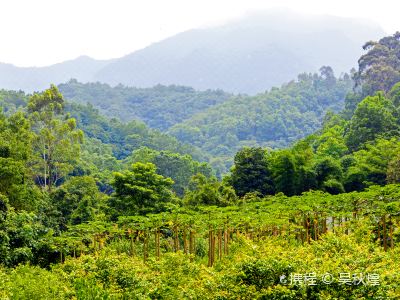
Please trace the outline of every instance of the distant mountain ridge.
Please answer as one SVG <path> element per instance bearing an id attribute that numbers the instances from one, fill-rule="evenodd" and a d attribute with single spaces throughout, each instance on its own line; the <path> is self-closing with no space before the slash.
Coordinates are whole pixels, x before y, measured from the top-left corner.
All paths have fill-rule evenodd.
<path id="1" fill-rule="evenodd" d="M 48 88 L 51 83 L 59 84 L 60 83 L 66 82 L 72 78 L 78 78 L 83 82 L 88 82 L 92 81 L 94 75 L 113 60 L 96 60 L 86 56 L 82 56 L 72 60 L 71 60 L 45 67 L 19 67 L 9 64 L 0 63 L 0 88 L 12 90 L 23 90 L 27 92 L 39 91 Z"/>
<path id="2" fill-rule="evenodd" d="M 220 26 L 190 30 L 176 35 L 120 58 L 112 60 L 100 61 L 84 57 L 47 67 L 39 68 L 20 68 L 5 64 L 0 64 L 0 88 L 30 91 L 44 89 L 51 83 L 60 84 L 74 77 L 81 82 L 100 82 L 116 85 L 120 84 L 138 87 L 149 87 L 159 84 L 167 85 L 171 84 L 189 86 L 199 90 L 214 89 L 222 89 L 228 92 L 255 94 L 290 81 L 302 72 L 315 72 L 323 65 L 331 65 L 337 74 L 351 70 L 362 53 L 362 45 L 369 40 L 375 40 L 384 35 L 383 30 L 376 24 L 363 20 L 322 15 L 304 15 L 286 10 L 272 10 L 266 12 L 249 15 Z"/>

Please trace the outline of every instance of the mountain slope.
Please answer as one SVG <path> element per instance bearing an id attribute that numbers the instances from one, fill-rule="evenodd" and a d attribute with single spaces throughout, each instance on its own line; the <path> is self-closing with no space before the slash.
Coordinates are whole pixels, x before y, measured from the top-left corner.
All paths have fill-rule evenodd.
<path id="1" fill-rule="evenodd" d="M 284 85 L 280 88 L 273 88 L 268 92 L 254 96 L 239 96 L 228 100 L 221 104 L 213 106 L 185 121 L 170 128 L 168 132 L 176 137 L 181 141 L 198 147 L 214 156 L 226 159 L 225 164 L 229 167 L 233 154 L 243 147 L 259 145 L 273 147 L 284 147 L 312 133 L 320 127 L 324 116 L 327 111 L 339 112 L 343 107 L 345 96 L 352 89 L 353 83 L 347 73 L 343 78 L 335 79 L 330 67 L 324 67 L 321 75 L 315 74 L 300 74 L 297 80 Z"/>
<path id="2" fill-rule="evenodd" d="M 0 64 L 0 88 L 29 91 L 40 90 L 48 87 L 50 83 L 58 84 L 74 78 L 81 82 L 93 82 L 98 81 L 114 85 L 120 84 L 139 87 L 151 87 L 158 84 L 191 86 L 196 89 L 222 89 L 229 92 L 254 94 L 289 81 L 302 72 L 316 72 L 321 65 L 331 65 L 337 74 L 349 71 L 355 64 L 362 51 L 361 46 L 367 41 L 384 35 L 382 29 L 373 23 L 362 20 L 321 15 L 303 15 L 285 10 L 271 10 L 263 13 L 252 14 L 224 25 L 186 31 L 152 45 L 121 58 L 105 61 L 100 61 L 84 57 L 43 68 L 20 68 L 7 64 Z"/>
<path id="3" fill-rule="evenodd" d="M 142 122 L 135 120 L 124 123 L 114 118 L 107 118 L 91 105 L 86 105 L 69 102 L 66 102 L 65 111 L 72 117 L 76 119 L 78 128 L 84 131 L 86 138 L 96 140 L 108 147 L 111 147 L 113 155 L 118 159 L 124 159 L 131 155 L 132 151 L 145 147 L 159 151 L 167 151 L 184 155 L 188 154 L 198 161 L 208 161 L 208 156 L 197 148 L 190 145 L 181 143 L 174 137 L 155 129 L 150 128 Z M 27 105 L 30 95 L 20 91 L 0 90 L 0 120 L 3 114 L 9 116 L 18 111 L 27 112 Z"/>
<path id="4" fill-rule="evenodd" d="M 67 99 L 77 103 L 89 103 L 96 107 L 105 115 L 109 117 L 116 117 L 123 121 L 141 120 L 151 127 L 164 130 L 191 117 L 191 116 L 204 110 L 212 106 L 223 102 L 233 96 L 220 90 L 195 91 L 193 88 L 180 86 L 166 86 L 158 85 L 151 88 L 141 88 L 127 87 L 120 85 L 113 87 L 106 84 L 96 83 L 88 83 L 84 84 L 80 83 L 75 80 L 72 80 L 67 83 L 59 85 L 59 89 Z"/>
<path id="5" fill-rule="evenodd" d="M 278 86 L 294 78 L 301 72 L 316 72 L 321 65 L 331 65 L 336 73 L 349 71 L 355 64 L 362 51 L 361 46 L 367 41 L 383 35 L 383 31 L 376 25 L 360 20 L 328 16 L 318 16 L 300 15 L 290 11 L 273 10 L 266 13 L 248 16 L 222 26 L 188 31 L 160 42 L 110 63 L 96 74 L 96 80 L 113 84 L 119 83 L 141 87 L 146 87 L 158 84 L 177 84 L 191 86 L 197 89 L 219 88 L 231 92 L 251 94 L 264 91 L 273 86 Z"/>

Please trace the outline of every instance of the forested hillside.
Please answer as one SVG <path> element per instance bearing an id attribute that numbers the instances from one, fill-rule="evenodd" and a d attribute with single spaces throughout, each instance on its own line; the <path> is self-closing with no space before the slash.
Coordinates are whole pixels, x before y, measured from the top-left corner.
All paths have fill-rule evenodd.
<path id="1" fill-rule="evenodd" d="M 132 121 L 127 123 L 123 123 L 116 119 L 109 119 L 99 114 L 99 112 L 90 105 L 82 105 L 71 103 L 65 103 L 63 108 L 68 116 L 73 117 L 77 124 L 77 128 L 81 130 L 85 135 L 85 141 L 82 146 L 82 151 L 83 159 L 76 166 L 75 173 L 94 174 L 101 183 L 101 188 L 106 191 L 109 187 L 109 180 L 107 176 L 110 176 L 112 171 L 120 170 L 123 165 L 127 163 L 131 163 L 131 156 L 138 151 L 145 149 L 151 149 L 151 151 L 160 151 L 174 157 L 175 163 L 182 160 L 187 164 L 173 166 L 173 160 L 165 165 L 164 169 L 159 167 L 159 173 L 168 172 L 170 167 L 177 172 L 173 174 L 167 173 L 174 178 L 180 172 L 185 172 L 186 177 L 177 181 L 176 189 L 182 191 L 182 180 L 185 188 L 191 176 L 204 169 L 207 175 L 213 174 L 212 168 L 203 162 L 210 160 L 208 156 L 195 147 L 181 143 L 173 137 L 153 129 L 148 128 L 144 123 L 137 121 Z M 17 92 L 0 90 L 0 102 L 6 115 L 10 115 L 18 111 L 23 112 L 27 110 L 29 96 L 22 92 Z"/>
<path id="2" fill-rule="evenodd" d="M 69 103 L 54 84 L 42 92 L 30 94 L 1 90 L 0 95 L 0 262 L 0 298 L 9 299 L 330 299 L 395 299 L 399 297 L 400 211 L 400 32 L 377 41 L 367 43 L 358 68 L 353 74 L 355 85 L 350 92 L 351 79 L 347 76 L 337 79 L 330 68 L 323 68 L 320 75 L 301 75 L 298 80 L 255 97 L 234 98 L 209 109 L 220 107 L 221 118 L 234 122 L 240 108 L 224 113 L 227 103 L 248 99 L 237 106 L 254 113 L 251 118 L 241 120 L 252 139 L 265 138 L 262 131 L 250 131 L 258 126 L 245 124 L 280 112 L 295 124 L 284 131 L 288 136 L 301 139 L 286 148 L 244 147 L 234 155 L 232 171 L 219 179 L 207 163 L 201 162 L 202 152 L 138 121 L 122 122 L 102 116 L 93 106 Z M 322 127 L 305 137 L 295 130 L 296 125 L 305 130 L 320 123 Z M 282 134 L 276 129 L 270 132 L 265 129 L 268 134 Z M 215 131 L 220 130 L 221 124 L 215 123 Z M 265 117 L 257 119 L 257 113 Z"/>
<path id="3" fill-rule="evenodd" d="M 364 47 L 369 51 L 359 59 L 360 66 L 355 75 L 357 81 L 354 92 L 348 94 L 345 103 L 345 109 L 338 113 L 330 113 L 325 116 L 322 129 L 304 139 L 297 142 L 290 148 L 272 151 L 268 149 L 254 148 L 244 148 L 235 155 L 235 163 L 230 180 L 236 191 L 240 195 L 256 191 L 264 195 L 282 192 L 288 195 L 300 194 L 311 189 L 318 189 L 326 191 L 332 194 L 362 190 L 371 185 L 382 185 L 399 182 L 399 152 L 400 120 L 399 109 L 400 89 L 399 65 L 400 33 L 384 38 L 377 42 L 370 42 Z"/>
<path id="4" fill-rule="evenodd" d="M 90 83 L 84 84 L 80 83 L 75 80 L 72 80 L 67 83 L 59 85 L 59 89 L 68 100 L 78 103 L 84 104 L 89 103 L 98 108 L 101 113 L 109 117 L 114 117 L 119 119 L 124 122 L 128 122 L 132 120 L 141 120 L 151 127 L 164 130 L 191 117 L 193 115 L 217 104 L 219 104 L 233 96 L 220 90 L 213 91 L 211 90 L 201 92 L 189 87 L 177 86 L 165 86 L 159 85 L 152 88 L 143 89 L 127 87 L 120 85 L 113 88 L 106 84 L 96 83 Z"/>
<path id="5" fill-rule="evenodd" d="M 333 71 L 330 67 L 322 67 L 319 74 L 300 74 L 297 80 L 288 83 L 279 88 L 274 88 L 266 92 L 253 97 L 239 96 L 212 107 L 205 111 L 193 116 L 188 120 L 171 128 L 168 132 L 175 136 L 180 140 L 197 146 L 215 156 L 231 156 L 243 146 L 261 145 L 273 148 L 286 146 L 312 133 L 321 126 L 323 117 L 327 111 L 338 112 L 343 108 L 346 94 L 351 91 L 353 84 L 350 76 L 346 74 L 340 78 L 335 78 Z"/>
<path id="6" fill-rule="evenodd" d="M 339 78 L 335 77 L 332 68 L 326 66 L 321 68 L 319 74 L 302 74 L 294 81 L 256 96 L 240 95 L 236 96 L 219 91 L 196 91 L 192 88 L 176 86 L 157 86 L 146 89 L 131 88 L 120 85 L 113 88 L 106 84 L 94 83 L 82 84 L 75 80 L 59 85 L 59 89 L 68 100 L 78 103 L 90 103 L 105 115 L 121 119 L 122 121 L 141 120 L 151 127 L 165 131 L 182 142 L 199 148 L 210 157 L 213 165 L 219 172 L 227 172 L 231 166 L 234 153 L 244 146 L 267 146 L 273 148 L 285 147 L 320 128 L 324 114 L 328 111 L 338 112 L 343 108 L 345 96 L 353 86 L 353 80 L 346 74 Z"/>

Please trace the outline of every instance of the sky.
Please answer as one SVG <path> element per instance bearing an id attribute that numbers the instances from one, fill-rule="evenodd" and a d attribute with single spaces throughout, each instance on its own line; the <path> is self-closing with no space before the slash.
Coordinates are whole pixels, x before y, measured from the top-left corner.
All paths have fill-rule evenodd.
<path id="1" fill-rule="evenodd" d="M 289 8 L 303 13 L 320 14 L 328 14 L 346 17 L 359 17 L 373 20 L 382 26 L 387 33 L 391 34 L 400 29 L 400 19 L 398 15 L 400 8 L 400 1 L 396 0 L 334 0 L 205 0 L 44 0 L 0 0 L 0 62 L 9 63 L 19 66 L 44 66 L 86 55 L 98 59 L 106 59 L 120 57 L 158 41 L 189 29 L 220 24 L 247 13 L 277 7 Z"/>

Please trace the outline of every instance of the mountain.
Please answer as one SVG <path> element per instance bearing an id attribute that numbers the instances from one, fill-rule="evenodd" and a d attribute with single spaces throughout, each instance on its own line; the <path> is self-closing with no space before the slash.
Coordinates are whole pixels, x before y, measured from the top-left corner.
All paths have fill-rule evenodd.
<path id="1" fill-rule="evenodd" d="M 221 26 L 187 31 L 160 42 L 110 63 L 96 74 L 94 79 L 114 85 L 119 83 L 141 87 L 146 87 L 158 84 L 177 84 L 191 86 L 197 89 L 220 88 L 229 92 L 254 94 L 289 81 L 302 72 L 315 72 L 323 65 L 331 65 L 337 74 L 349 71 L 356 63 L 362 52 L 361 46 L 367 41 L 381 36 L 385 33 L 375 24 L 361 20 L 322 15 L 318 16 L 304 15 L 285 10 L 273 10 L 263 13 L 253 14 Z"/>
<path id="2" fill-rule="evenodd" d="M 188 154 L 199 161 L 204 161 L 208 160 L 208 156 L 195 147 L 190 145 L 181 143 L 174 137 L 155 129 L 149 127 L 141 121 L 133 120 L 124 123 L 114 118 L 110 119 L 103 115 L 95 108 L 89 104 L 85 105 L 67 101 L 65 107 L 65 112 L 76 119 L 77 127 L 85 132 L 85 145 L 88 139 L 94 139 L 103 144 L 101 147 L 106 146 L 111 148 L 113 156 L 117 159 L 124 159 L 130 155 L 132 151 L 137 150 L 141 147 L 147 147 L 159 151 L 167 151 L 184 155 Z M 0 122 L 5 116 L 9 116 L 19 111 L 26 113 L 29 99 L 29 95 L 21 91 L 16 91 L 0 90 Z"/>
<path id="3" fill-rule="evenodd" d="M 99 61 L 85 57 L 43 68 L 18 68 L 12 65 L 0 64 L 0 88 L 19 89 L 30 91 L 46 88 L 50 83 L 60 84 L 74 77 L 81 82 L 97 81 L 114 85 L 122 84 L 128 86 L 149 87 L 159 84 L 168 85 L 172 84 L 190 86 L 198 90 L 215 89 L 222 89 L 229 92 L 254 94 L 289 81 L 302 72 L 315 72 L 323 65 L 331 65 L 337 74 L 349 71 L 363 52 L 361 46 L 367 41 L 384 35 L 383 29 L 370 21 L 324 15 L 305 15 L 286 10 L 270 10 L 265 12 L 253 14 L 231 21 L 223 25 L 190 30 L 153 44 L 121 58 L 107 61 Z"/>
<path id="4" fill-rule="evenodd" d="M 77 78 L 83 82 L 88 82 L 93 80 L 93 75 L 113 60 L 96 60 L 86 56 L 82 56 L 72 60 L 45 67 L 18 67 L 8 64 L 0 63 L 0 88 L 12 90 L 23 90 L 27 92 L 39 91 L 48 88 L 51 83 L 55 83 L 56 84 L 68 81 L 72 78 Z"/>
<path id="5" fill-rule="evenodd" d="M 170 128 L 167 132 L 182 142 L 196 146 L 213 157 L 219 158 L 218 164 L 223 163 L 229 169 L 234 154 L 240 149 L 246 146 L 260 146 L 275 148 L 283 148 L 308 135 L 320 128 L 324 117 L 328 111 L 337 112 L 343 109 L 346 95 L 352 90 L 353 82 L 348 74 L 336 79 L 330 67 L 325 67 L 321 69 L 321 74 L 300 74 L 298 78 L 279 88 L 273 88 L 269 91 L 255 96 L 238 96 L 211 107 L 193 116 L 189 119 Z M 218 162 L 213 162 L 214 167 Z"/>
<path id="6" fill-rule="evenodd" d="M 260 93 L 255 96 L 243 95 L 234 95 L 218 90 L 197 91 L 189 87 L 171 85 L 167 86 L 158 85 L 151 88 L 136 88 L 119 85 L 114 87 L 100 83 L 81 83 L 75 80 L 59 85 L 59 89 L 68 101 L 81 104 L 88 103 L 110 118 L 117 118 L 123 121 L 140 120 L 150 127 L 158 129 L 177 138 L 181 143 L 193 145 L 217 160 L 210 161 L 217 170 L 227 170 L 231 164 L 233 155 L 244 146 L 260 145 L 275 148 L 285 147 L 320 128 L 324 115 L 329 111 L 337 112 L 343 109 L 346 95 L 352 90 L 353 82 L 347 73 L 337 79 L 331 67 L 326 66 L 321 68 L 319 73 L 302 73 L 294 80 L 277 88 L 271 88 L 268 92 Z"/>
<path id="7" fill-rule="evenodd" d="M 189 87 L 171 85 L 167 86 L 157 85 L 151 88 L 143 88 L 127 87 L 120 85 L 113 87 L 107 84 L 98 83 L 88 83 L 84 84 L 71 79 L 68 83 L 58 85 L 60 90 L 67 100 L 77 103 L 89 103 L 99 109 L 101 113 L 109 117 L 114 117 L 126 122 L 133 120 L 140 120 L 146 123 L 150 127 L 162 130 L 166 130 L 172 126 L 189 118 L 195 114 L 205 110 L 210 107 L 222 103 L 233 96 L 220 90 L 215 90 L 197 91 Z"/>

